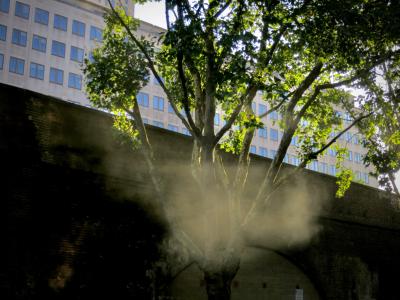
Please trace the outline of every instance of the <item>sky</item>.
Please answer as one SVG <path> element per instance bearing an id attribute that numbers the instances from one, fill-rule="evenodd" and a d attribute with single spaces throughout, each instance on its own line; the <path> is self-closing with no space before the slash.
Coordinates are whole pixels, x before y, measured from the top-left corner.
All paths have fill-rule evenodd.
<path id="1" fill-rule="evenodd" d="M 163 28 L 166 28 L 165 12 L 165 8 L 164 1 L 159 1 L 161 2 L 153 2 L 147 3 L 143 5 L 135 5 L 135 17 L 145 21 Z"/>
<path id="2" fill-rule="evenodd" d="M 159 1 L 161 2 L 153 2 L 147 3 L 143 5 L 136 5 L 135 8 L 135 17 L 145 21 L 163 28 L 166 28 L 165 12 L 165 8 L 164 1 Z M 400 186 L 400 173 L 398 173 L 396 177 L 396 184 L 399 188 Z"/>

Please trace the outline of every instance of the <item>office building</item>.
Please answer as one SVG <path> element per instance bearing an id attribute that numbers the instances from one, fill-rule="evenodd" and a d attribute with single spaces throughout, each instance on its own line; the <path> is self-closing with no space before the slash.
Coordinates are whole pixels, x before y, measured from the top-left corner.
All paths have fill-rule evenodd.
<path id="1" fill-rule="evenodd" d="M 86 106 L 91 106 L 84 92 L 84 81 L 82 71 L 82 63 L 85 56 L 89 56 L 92 50 L 100 44 L 102 39 L 102 28 L 104 27 L 103 14 L 108 5 L 108 0 L 0 0 L 0 82 L 20 87 Z M 168 103 L 164 93 L 152 75 L 149 84 L 139 93 L 138 98 L 145 122 L 157 126 L 181 133 L 188 134 L 186 129 L 175 115 Z M 276 111 L 263 119 L 265 127 L 257 130 L 251 149 L 252 153 L 270 158 L 274 157 L 282 135 L 278 125 L 279 115 Z M 368 175 L 370 168 L 366 168 L 362 163 L 362 156 L 366 151 L 361 144 L 362 137 L 353 129 L 342 137 L 339 143 L 344 144 L 349 150 L 348 158 L 345 162 L 345 166 L 355 171 L 356 180 L 372 186 L 377 186 L 377 180 Z M 311 163 L 309 169 L 323 173 L 335 175 L 337 171 L 335 167 L 336 155 L 332 148 L 318 160 Z M 137 34 L 151 38 L 158 35 L 163 29 L 142 21 Z M 286 163 L 296 165 L 300 162 L 296 152 L 297 140 L 293 139 L 288 154 L 285 159 Z M 253 107 L 254 111 L 258 114 L 265 112 L 268 108 L 262 100 L 261 94 L 257 94 Z M 130 0 L 113 0 L 114 4 L 122 6 L 130 15 L 134 15 L 134 6 Z M 217 129 L 223 125 L 222 115 L 216 114 L 215 123 Z M 341 113 L 345 119 L 345 114 Z"/>

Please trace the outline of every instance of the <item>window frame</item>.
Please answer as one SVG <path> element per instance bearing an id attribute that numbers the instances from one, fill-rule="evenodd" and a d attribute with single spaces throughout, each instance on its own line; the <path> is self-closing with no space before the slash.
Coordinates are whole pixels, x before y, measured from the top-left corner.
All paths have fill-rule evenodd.
<path id="1" fill-rule="evenodd" d="M 49 76 L 49 82 L 52 83 L 59 85 L 63 85 L 64 79 L 64 71 L 60 69 L 52 67 L 50 67 Z M 52 74 L 55 74 L 57 78 L 55 79 L 58 79 L 58 74 L 61 74 L 61 83 L 56 80 L 52 80 Z M 55 72 L 57 73 L 54 73 Z"/>
<path id="2" fill-rule="evenodd" d="M 49 11 L 36 7 L 35 10 L 34 22 L 40 24 L 47 26 L 48 26 L 49 22 Z M 46 17 L 44 22 L 42 19 L 42 16 L 44 15 L 41 15 L 43 12 Z"/>
<path id="3" fill-rule="evenodd" d="M 68 78 L 68 87 L 71 88 L 78 90 L 82 90 L 82 75 L 70 72 L 69 71 Z M 79 79 L 79 86 L 77 86 L 75 85 L 76 81 L 76 79 Z M 71 84 L 71 78 L 73 79 L 73 83 L 75 84 Z"/>
<path id="4" fill-rule="evenodd" d="M 86 29 L 86 25 L 85 23 L 74 19 L 72 22 L 72 34 L 81 37 L 85 37 Z M 83 29 L 83 33 L 82 34 L 81 29 Z M 77 25 L 79 27 L 77 27 L 73 25 Z M 77 28 L 79 30 L 73 30 Z M 83 25 L 83 28 L 80 26 Z"/>
<path id="5" fill-rule="evenodd" d="M 152 124 L 153 126 L 161 128 L 164 128 L 164 123 L 162 121 L 154 120 L 153 119 Z"/>
<path id="6" fill-rule="evenodd" d="M 15 4 L 15 11 L 14 15 L 23 19 L 28 20 L 29 20 L 30 12 L 30 5 L 22 2 L 16 1 Z M 26 11 L 24 13 L 24 8 L 27 8 L 27 16 L 26 13 L 25 15 Z M 23 10 L 18 10 L 19 8 Z"/>
<path id="7" fill-rule="evenodd" d="M 7 14 L 9 13 L 10 5 L 10 0 L 0 0 L 0 12 L 7 13 Z"/>
<path id="8" fill-rule="evenodd" d="M 1 57 L 0 62 L 0 70 L 3 70 L 4 64 L 4 54 L 2 53 L 0 53 L 0 59 Z"/>
<path id="9" fill-rule="evenodd" d="M 84 57 L 84 49 L 74 46 L 71 45 L 70 52 L 70 60 L 80 63 L 83 63 Z M 77 56 L 75 60 L 75 57 L 71 57 L 73 56 L 73 53 L 76 53 Z M 79 57 L 79 53 L 81 53 L 81 57 Z M 77 52 L 73 52 L 74 51 L 75 51 Z"/>
<path id="10" fill-rule="evenodd" d="M 90 40 L 96 41 L 98 42 L 102 42 L 103 38 L 102 39 L 103 31 L 101 28 L 91 25 L 90 28 Z M 100 39 L 98 39 L 98 33 L 100 33 Z M 97 34 L 92 34 L 95 33 Z"/>
<path id="11" fill-rule="evenodd" d="M 24 75 L 25 71 L 25 60 L 23 59 L 11 56 L 10 55 L 9 66 L 9 72 L 14 74 L 23 75 Z M 18 63 L 21 62 L 22 62 L 22 73 L 18 72 L 18 67 L 19 67 Z M 16 63 L 16 70 L 12 70 L 11 68 L 12 66 L 12 62 L 15 61 Z"/>
<path id="12" fill-rule="evenodd" d="M 259 149 L 259 155 L 263 157 L 268 157 L 268 148 L 260 146 Z M 264 153 L 266 155 L 263 155 L 263 151 Z"/>
<path id="13" fill-rule="evenodd" d="M 45 71 L 45 67 L 44 65 L 33 62 L 30 62 L 30 66 L 29 77 L 32 78 L 42 80 L 44 80 Z M 36 67 L 36 74 L 33 74 L 36 75 L 37 75 L 38 71 L 37 72 L 37 67 L 43 67 L 42 73 L 43 71 L 42 77 L 34 76 L 32 75 L 32 66 L 35 65 Z"/>
<path id="14" fill-rule="evenodd" d="M 258 135 L 260 138 L 267 139 L 268 137 L 268 132 L 267 128 L 263 127 L 262 128 L 258 128 Z"/>
<path id="15" fill-rule="evenodd" d="M 66 44 L 55 40 L 52 40 L 51 53 L 51 55 L 62 58 L 65 58 L 66 46 Z M 54 52 L 54 46 L 58 44 L 59 45 L 63 45 L 63 50 L 64 48 L 63 54 L 62 56 L 55 53 L 57 52 Z"/>
<path id="16" fill-rule="evenodd" d="M 148 109 L 149 105 L 149 94 L 143 92 L 139 92 L 136 96 L 137 101 L 140 106 L 147 107 Z M 142 101 L 145 99 L 141 97 L 139 96 L 146 96 L 145 98 L 146 101 Z"/>
<path id="17" fill-rule="evenodd" d="M 270 129 L 270 134 L 269 134 L 271 142 L 272 141 L 276 141 L 276 143 L 279 139 L 279 131 L 277 129 L 271 128 Z M 276 133 L 276 138 L 275 138 L 274 134 L 275 136 L 275 131 Z"/>
<path id="18" fill-rule="evenodd" d="M 61 31 L 67 32 L 68 26 L 68 18 L 64 16 L 58 14 L 54 14 L 53 21 L 53 28 L 57 29 Z M 62 24 L 64 23 L 59 24 L 59 20 L 60 22 L 61 20 L 65 21 L 65 25 Z M 55 21 L 58 20 L 57 22 Z M 62 25 L 64 26 L 61 26 Z"/>
<path id="19" fill-rule="evenodd" d="M 175 132 L 179 132 L 179 127 L 177 125 L 171 124 L 169 123 L 167 127 L 168 129 L 169 130 Z"/>
<path id="20" fill-rule="evenodd" d="M 47 38 L 34 34 L 32 36 L 32 49 L 43 53 L 46 53 L 47 49 Z M 34 46 L 34 42 L 35 40 L 39 41 L 39 45 L 41 45 L 40 42 L 44 40 L 44 49 L 39 48 L 35 48 Z"/>
<path id="21" fill-rule="evenodd" d="M 0 37 L 0 41 L 6 41 L 7 39 L 7 26 L 2 24 L 0 24 L 0 28 L 5 28 L 3 29 L 5 30 L 1 31 L 0 32 L 4 32 L 4 38 L 5 39 L 1 38 L 1 34 Z"/>
<path id="22" fill-rule="evenodd" d="M 27 43 L 27 32 L 20 30 L 16 28 L 13 28 L 11 43 L 12 41 L 12 44 L 23 47 L 26 47 Z M 17 41 L 13 38 L 16 36 L 15 33 L 18 33 L 18 37 L 17 35 L 18 40 Z M 21 41 L 22 39 L 24 42 L 25 43 L 20 43 Z M 24 36 L 24 41 L 23 38 L 23 34 Z"/>
<path id="23" fill-rule="evenodd" d="M 165 107 L 164 109 L 164 105 L 165 99 L 163 97 L 159 96 L 153 96 L 153 109 L 157 110 L 158 111 L 164 111 Z M 162 105 L 159 104 L 162 103 Z M 156 104 L 157 102 L 157 106 Z"/>

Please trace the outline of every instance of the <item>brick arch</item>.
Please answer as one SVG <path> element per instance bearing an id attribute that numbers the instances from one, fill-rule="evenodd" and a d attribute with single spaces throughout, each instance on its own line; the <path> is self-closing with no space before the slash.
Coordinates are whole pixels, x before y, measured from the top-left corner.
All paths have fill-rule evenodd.
<path id="1" fill-rule="evenodd" d="M 263 248 L 249 247 L 244 252 L 240 269 L 232 284 L 232 300 L 247 299 L 257 300 L 262 299 L 290 300 L 295 299 L 296 287 L 304 291 L 304 299 L 313 300 L 318 300 L 322 299 L 314 284 L 307 275 L 303 272 L 299 266 L 295 265 L 290 257 L 282 253 Z M 191 299 L 196 300 L 207 299 L 201 272 L 195 264 L 193 264 L 177 276 L 172 286 L 172 293 L 175 299 Z"/>

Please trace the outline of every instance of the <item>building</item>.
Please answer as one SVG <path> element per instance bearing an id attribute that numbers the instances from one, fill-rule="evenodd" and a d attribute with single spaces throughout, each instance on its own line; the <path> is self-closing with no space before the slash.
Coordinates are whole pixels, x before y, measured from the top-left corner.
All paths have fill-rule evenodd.
<path id="1" fill-rule="evenodd" d="M 81 69 L 84 57 L 90 55 L 92 49 L 101 44 L 102 34 L 102 28 L 104 27 L 103 14 L 108 4 L 108 0 L 18 0 L 0 0 L 0 82 L 38 92 L 89 107 L 90 105 L 83 88 L 84 82 Z M 164 93 L 152 75 L 148 85 L 139 93 L 138 97 L 145 122 L 160 127 L 185 134 L 189 134 L 187 130 L 173 112 L 167 101 Z M 274 112 L 263 119 L 265 127 L 257 130 L 251 149 L 252 154 L 273 158 L 276 152 L 282 133 L 279 129 L 277 122 L 280 117 L 278 113 Z M 375 187 L 378 185 L 376 179 L 369 176 L 370 169 L 365 167 L 362 163 L 362 156 L 366 151 L 360 143 L 361 136 L 353 129 L 338 142 L 347 146 L 349 153 L 345 166 L 355 171 L 356 180 Z M 309 165 L 309 169 L 331 175 L 336 175 L 335 160 L 335 151 L 331 148 L 327 154 Z M 144 35 L 151 38 L 160 33 L 163 29 L 142 21 L 138 31 L 138 35 Z M 297 141 L 294 139 L 284 162 L 295 165 L 299 164 L 299 159 L 296 154 Z M 258 114 L 265 112 L 268 108 L 262 100 L 261 94 L 257 94 L 253 107 L 254 111 Z M 130 0 L 111 1 L 122 6 L 129 14 L 134 15 L 134 6 Z M 215 118 L 215 124 L 218 129 L 223 125 L 222 115 L 217 114 Z"/>

